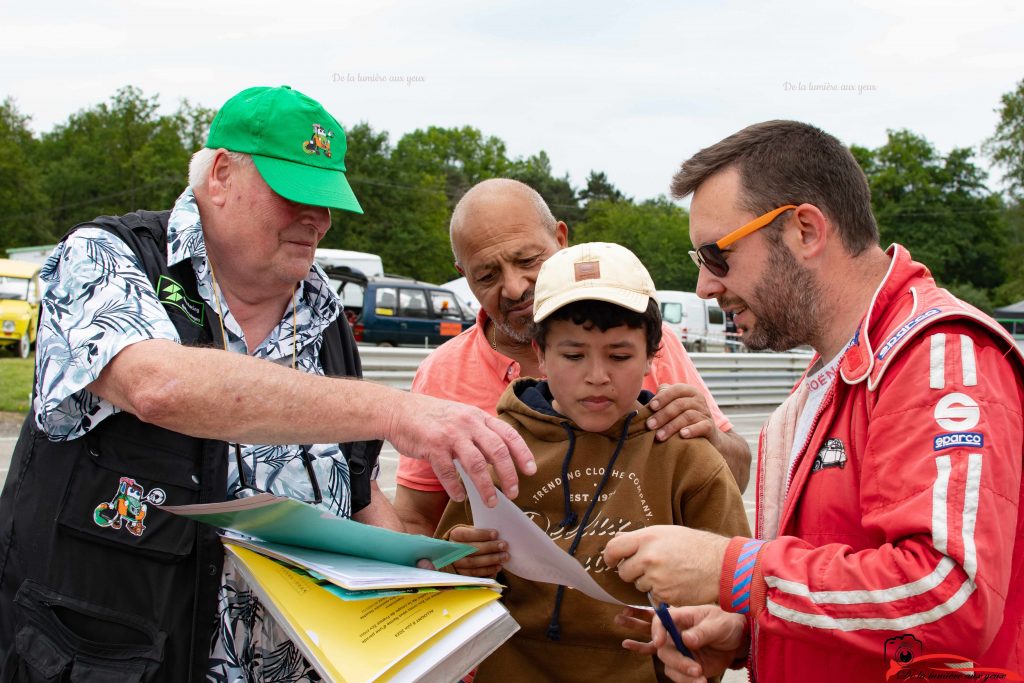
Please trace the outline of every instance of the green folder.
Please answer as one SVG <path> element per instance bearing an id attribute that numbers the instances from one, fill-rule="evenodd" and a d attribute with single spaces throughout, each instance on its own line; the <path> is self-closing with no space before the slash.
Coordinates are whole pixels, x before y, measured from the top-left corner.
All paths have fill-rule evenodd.
<path id="1" fill-rule="evenodd" d="M 265 541 L 367 558 L 412 567 L 421 559 L 428 559 L 439 569 L 476 551 L 473 546 L 390 530 L 339 517 L 312 505 L 289 498 L 263 493 L 258 495 L 219 503 L 178 506 L 160 506 L 161 510 L 184 516 L 208 524 Z"/>

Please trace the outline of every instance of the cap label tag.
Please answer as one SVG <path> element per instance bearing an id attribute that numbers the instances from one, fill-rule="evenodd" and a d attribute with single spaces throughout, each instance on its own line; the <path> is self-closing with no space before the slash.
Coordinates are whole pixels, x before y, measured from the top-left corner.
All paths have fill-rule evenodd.
<path id="1" fill-rule="evenodd" d="M 600 279 L 600 261 L 582 261 L 574 263 L 575 281 L 577 282 L 590 279 Z"/>
<path id="2" fill-rule="evenodd" d="M 306 153 L 319 155 L 322 151 L 328 158 L 332 157 L 331 152 L 330 138 L 334 136 L 332 131 L 326 131 L 320 124 L 312 123 L 313 133 L 310 139 L 303 142 L 303 148 Z"/>

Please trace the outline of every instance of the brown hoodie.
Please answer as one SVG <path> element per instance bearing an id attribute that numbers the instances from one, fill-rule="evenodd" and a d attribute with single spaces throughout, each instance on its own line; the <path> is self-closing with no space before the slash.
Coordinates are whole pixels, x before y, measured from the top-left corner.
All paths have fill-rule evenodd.
<path id="1" fill-rule="evenodd" d="M 516 428 L 536 457 L 538 472 L 530 477 L 521 476 L 516 504 L 562 548 L 574 555 L 604 589 L 627 604 L 646 605 L 648 599 L 604 564 L 600 552 L 615 533 L 661 524 L 680 524 L 729 536 L 750 536 L 740 491 L 720 454 L 704 439 L 671 439 L 658 443 L 644 424 L 652 411 L 645 406 L 601 433 L 584 432 L 553 410 L 546 383 L 524 377 L 508 387 L 499 401 L 498 416 Z M 505 571 L 500 578 L 507 586 L 504 602 L 522 629 L 479 666 L 476 682 L 507 681 L 651 681 L 657 678 L 652 658 L 638 656 L 622 648 L 621 640 L 642 637 L 615 625 L 613 619 L 622 609 L 550 584 L 526 581 Z M 473 524 L 469 504 L 450 502 L 437 529 L 442 537 L 458 524 Z M 643 391 L 639 402 L 646 403 L 652 394 Z M 576 542 L 581 522 L 585 528 Z"/>

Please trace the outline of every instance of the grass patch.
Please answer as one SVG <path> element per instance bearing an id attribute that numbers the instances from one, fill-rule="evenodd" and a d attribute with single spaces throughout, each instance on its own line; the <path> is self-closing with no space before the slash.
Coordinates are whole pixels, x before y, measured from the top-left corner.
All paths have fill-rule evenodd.
<path id="1" fill-rule="evenodd" d="M 30 407 L 30 396 L 32 388 L 34 356 L 27 359 L 0 357 L 0 412 L 13 412 L 26 413 Z"/>

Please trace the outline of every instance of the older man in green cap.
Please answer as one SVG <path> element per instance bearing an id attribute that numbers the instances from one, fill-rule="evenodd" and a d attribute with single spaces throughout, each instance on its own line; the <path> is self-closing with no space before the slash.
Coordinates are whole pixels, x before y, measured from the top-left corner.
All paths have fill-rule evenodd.
<path id="1" fill-rule="evenodd" d="M 532 474 L 532 457 L 510 427 L 474 408 L 358 381 L 358 355 L 340 306 L 313 254 L 331 224 L 330 208 L 362 212 L 345 176 L 346 137 L 341 126 L 318 102 L 288 87 L 247 89 L 225 103 L 212 124 L 207 145 L 191 159 L 188 185 L 171 210 L 102 217 L 72 228 L 46 264 L 32 410 L 22 430 L 0 502 L 0 680 L 90 680 L 301 679 L 306 665 L 227 566 L 215 531 L 163 512 L 156 506 L 209 502 L 265 491 L 304 500 L 361 521 L 398 528 L 402 525 L 374 482 L 379 439 L 388 439 L 404 452 L 429 459 L 455 499 L 463 496 L 452 461 L 461 461 L 488 499 L 495 494 L 485 465 L 493 464 L 507 493 L 516 495 L 516 467 Z"/>

